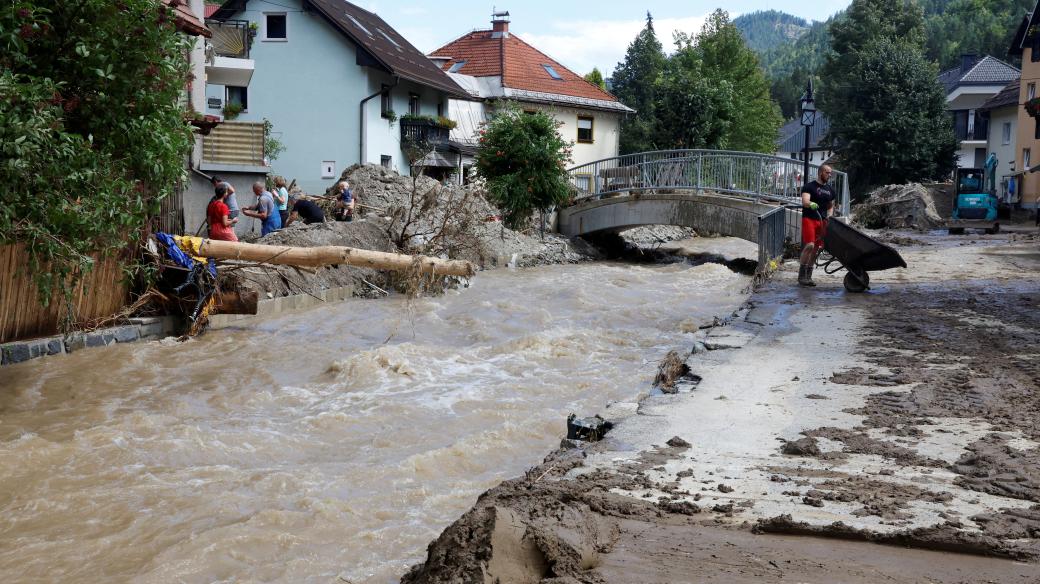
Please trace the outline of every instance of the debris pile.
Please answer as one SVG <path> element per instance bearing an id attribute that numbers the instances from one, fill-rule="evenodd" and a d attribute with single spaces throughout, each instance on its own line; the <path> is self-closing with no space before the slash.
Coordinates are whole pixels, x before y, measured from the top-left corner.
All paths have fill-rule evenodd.
<path id="1" fill-rule="evenodd" d="M 868 194 L 865 201 L 854 208 L 852 214 L 853 222 L 870 229 L 902 229 L 909 228 L 923 231 L 944 227 L 947 223 L 937 210 L 936 197 L 944 191 L 935 188 L 929 189 L 918 183 L 911 183 L 903 185 L 888 185 L 880 187 Z"/>

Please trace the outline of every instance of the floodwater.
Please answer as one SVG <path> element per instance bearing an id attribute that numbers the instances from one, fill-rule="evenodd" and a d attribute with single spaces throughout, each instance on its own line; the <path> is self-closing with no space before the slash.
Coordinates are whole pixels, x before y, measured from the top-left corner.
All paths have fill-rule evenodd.
<path id="1" fill-rule="evenodd" d="M 468 288 L 430 299 L 351 300 L 232 330 L 216 331 L 186 343 L 165 341 L 96 349 L 0 369 L 0 582 L 318 582 L 389 583 L 424 557 L 426 545 L 472 504 L 481 492 L 538 462 L 564 436 L 566 414 L 592 415 L 612 399 L 629 399 L 649 388 L 657 363 L 670 349 L 689 344 L 688 331 L 737 307 L 749 279 L 715 264 L 638 266 L 603 263 L 480 273 Z"/>

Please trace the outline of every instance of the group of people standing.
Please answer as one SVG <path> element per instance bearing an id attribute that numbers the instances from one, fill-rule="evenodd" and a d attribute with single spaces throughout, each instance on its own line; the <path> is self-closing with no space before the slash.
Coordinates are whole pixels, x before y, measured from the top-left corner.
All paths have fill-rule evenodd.
<path id="1" fill-rule="evenodd" d="M 238 241 L 235 229 L 240 214 L 261 220 L 261 237 L 287 226 L 299 218 L 305 224 L 320 223 L 326 221 L 321 207 L 311 201 L 289 193 L 284 177 L 274 177 L 274 191 L 269 191 L 265 183 L 258 181 L 251 186 L 256 199 L 255 205 L 240 208 L 232 185 L 219 177 L 214 176 L 210 179 L 214 187 L 214 195 L 207 207 L 207 221 L 209 225 L 209 238 L 217 240 Z M 347 181 L 341 181 L 337 186 L 337 219 L 339 219 L 339 209 L 349 207 L 351 219 L 354 206 L 353 197 Z"/>

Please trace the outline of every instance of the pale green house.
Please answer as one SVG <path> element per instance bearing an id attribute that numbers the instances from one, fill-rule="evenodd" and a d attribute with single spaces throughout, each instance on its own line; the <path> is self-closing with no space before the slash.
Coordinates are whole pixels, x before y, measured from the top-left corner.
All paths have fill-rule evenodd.
<path id="1" fill-rule="evenodd" d="M 436 116 L 448 115 L 448 97 L 469 98 L 465 91 L 377 15 L 343 0 L 231 0 L 208 10 L 207 22 L 214 34 L 207 75 L 205 113 L 221 115 L 236 104 L 242 108 L 235 119 L 215 128 L 210 140 L 208 161 L 203 146 L 203 173 L 233 175 L 237 170 L 254 171 L 269 163 L 268 171 L 296 180 L 306 193 L 322 193 L 348 166 L 358 163 L 380 164 L 404 174 L 411 173 L 402 145 L 402 132 L 415 132 L 414 123 L 396 119 L 408 114 Z M 265 118 L 273 124 L 273 134 L 286 148 L 274 161 L 265 160 L 257 138 Z M 450 154 L 435 157 L 445 165 L 451 165 Z"/>

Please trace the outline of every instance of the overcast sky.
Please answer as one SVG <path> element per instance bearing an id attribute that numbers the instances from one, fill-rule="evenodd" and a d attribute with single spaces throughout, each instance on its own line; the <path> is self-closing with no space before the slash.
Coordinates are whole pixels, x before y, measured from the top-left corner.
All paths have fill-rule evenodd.
<path id="1" fill-rule="evenodd" d="M 644 25 L 646 12 L 650 11 L 655 20 L 655 28 L 666 50 L 670 50 L 673 30 L 694 33 L 701 28 L 706 15 L 721 6 L 722 2 L 649 0 L 639 3 L 628 0 L 525 0 L 521 2 L 494 0 L 498 4 L 469 0 L 444 0 L 437 2 L 361 0 L 359 4 L 379 15 L 422 51 L 428 53 L 474 29 L 489 29 L 493 8 L 511 12 L 511 31 L 577 73 L 584 74 L 596 66 L 607 76 L 622 58 L 628 45 Z M 811 20 L 823 20 L 848 5 L 851 0 L 726 0 L 725 6 L 732 17 L 752 11 L 775 9 Z"/>

